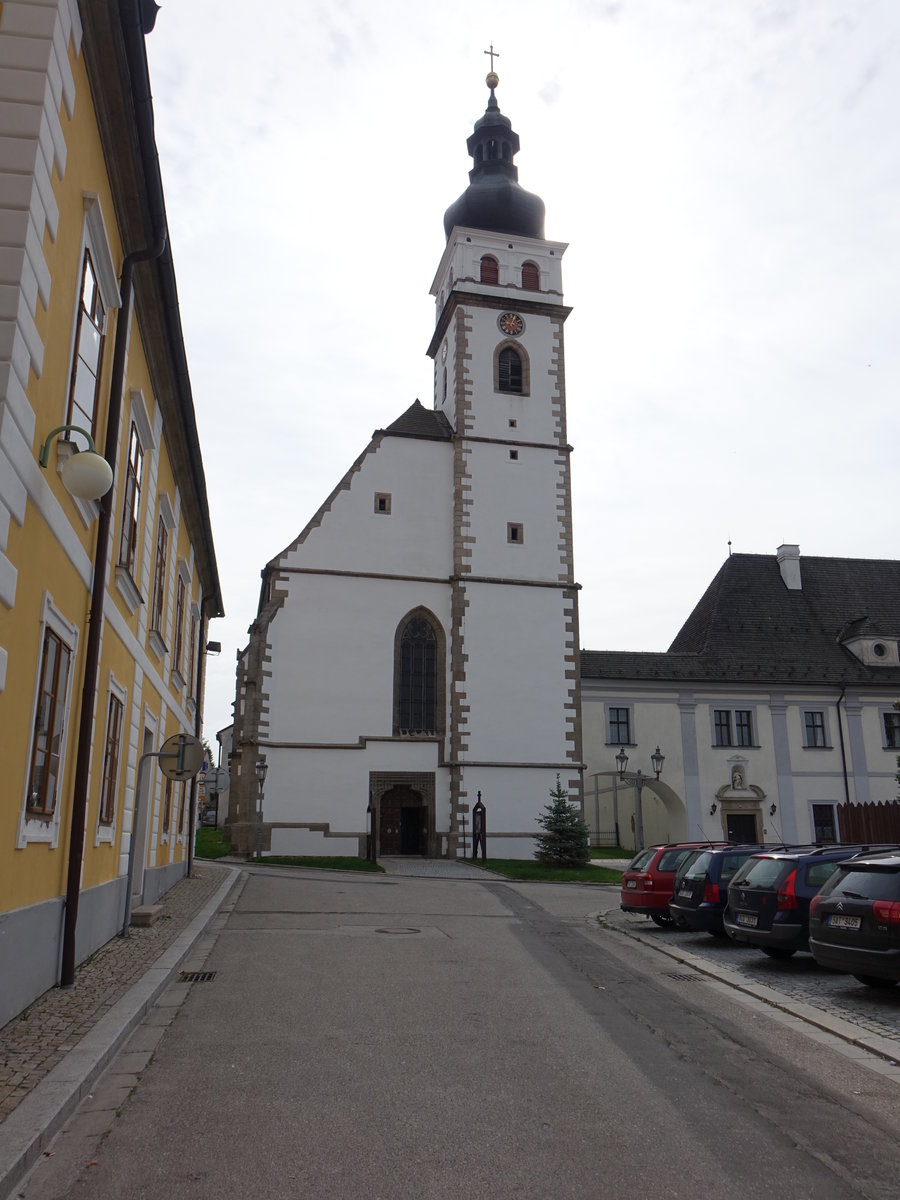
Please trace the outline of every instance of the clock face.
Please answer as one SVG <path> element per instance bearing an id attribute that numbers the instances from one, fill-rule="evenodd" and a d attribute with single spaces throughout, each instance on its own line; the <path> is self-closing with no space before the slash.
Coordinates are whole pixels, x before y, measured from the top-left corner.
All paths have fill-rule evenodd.
<path id="1" fill-rule="evenodd" d="M 503 333 L 509 336 L 519 336 L 524 331 L 525 325 L 523 318 L 518 313 L 508 312 L 503 312 L 498 319 L 498 326 Z"/>
<path id="2" fill-rule="evenodd" d="M 441 361 L 442 363 L 446 362 L 448 351 L 448 345 L 446 341 L 442 344 L 441 353 Z"/>

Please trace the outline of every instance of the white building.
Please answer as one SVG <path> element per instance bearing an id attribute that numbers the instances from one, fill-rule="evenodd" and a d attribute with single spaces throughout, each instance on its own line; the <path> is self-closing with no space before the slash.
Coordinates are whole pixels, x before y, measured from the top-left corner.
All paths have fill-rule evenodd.
<path id="1" fill-rule="evenodd" d="M 642 819 L 644 843 L 702 837 L 739 840 L 839 841 L 899 840 L 897 793 L 897 756 L 900 749 L 900 714 L 893 703 L 900 698 L 900 562 L 810 557 L 801 560 L 798 546 L 782 545 L 775 555 L 730 555 L 666 653 L 582 652 L 581 661 L 586 777 L 584 814 L 599 840 L 635 846 Z M 623 746 L 628 757 L 627 780 L 638 770 L 650 775 L 638 810 L 636 787 L 618 782 L 615 757 Z M 651 757 L 658 745 L 666 757 L 658 782 L 652 772 Z"/>
<path id="2" fill-rule="evenodd" d="M 561 261 L 566 245 L 544 238 L 542 202 L 519 187 L 514 159 L 519 139 L 497 106 L 492 73 L 488 108 L 466 143 L 474 161 L 468 189 L 444 215 L 447 244 L 435 277 L 436 325 L 427 353 L 434 359 L 434 407 L 415 403 L 374 437 L 297 539 L 264 567 L 260 609 L 238 663 L 229 823 L 234 848 L 297 854 L 365 854 L 369 805 L 377 854 L 456 855 L 462 851 L 478 794 L 486 806 L 490 854 L 530 858 L 539 815 L 558 776 L 578 802 L 581 770 L 577 594 L 573 568 L 569 455 L 566 432 Z M 260 755 L 267 763 L 261 825 L 255 767 Z"/>

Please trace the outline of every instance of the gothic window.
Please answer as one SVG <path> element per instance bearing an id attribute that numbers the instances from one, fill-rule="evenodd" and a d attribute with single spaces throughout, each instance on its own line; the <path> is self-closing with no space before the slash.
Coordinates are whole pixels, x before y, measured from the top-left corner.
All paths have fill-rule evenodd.
<path id="1" fill-rule="evenodd" d="M 540 276 L 538 266 L 532 262 L 527 262 L 522 265 L 522 288 L 536 291 L 540 290 Z"/>
<path id="2" fill-rule="evenodd" d="M 486 255 L 481 258 L 480 265 L 480 282 L 490 284 L 499 284 L 499 264 L 497 259 L 490 255 Z"/>
<path id="3" fill-rule="evenodd" d="M 517 350 L 510 346 L 508 346 L 501 350 L 498 359 L 498 391 L 521 394 L 523 389 L 522 366 L 522 360 Z"/>
<path id="4" fill-rule="evenodd" d="M 395 639 L 394 736 L 434 736 L 442 733 L 444 714 L 444 668 L 445 646 L 443 633 L 438 623 L 426 609 L 416 609 L 399 624 Z"/>

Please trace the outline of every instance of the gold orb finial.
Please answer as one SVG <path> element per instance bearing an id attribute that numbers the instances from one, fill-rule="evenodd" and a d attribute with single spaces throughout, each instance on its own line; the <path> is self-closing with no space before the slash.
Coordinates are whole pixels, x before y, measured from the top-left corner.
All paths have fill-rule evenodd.
<path id="1" fill-rule="evenodd" d="M 490 71 L 487 75 L 485 81 L 488 87 L 493 90 L 499 85 L 499 77 L 496 72 Z"/>

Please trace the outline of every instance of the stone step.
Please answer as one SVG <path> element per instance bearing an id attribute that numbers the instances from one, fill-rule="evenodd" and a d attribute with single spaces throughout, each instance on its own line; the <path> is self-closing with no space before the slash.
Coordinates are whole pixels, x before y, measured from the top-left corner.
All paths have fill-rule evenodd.
<path id="1" fill-rule="evenodd" d="M 132 910 L 131 919 L 132 926 L 141 927 L 147 927 L 153 925 L 163 911 L 163 906 L 159 904 L 154 905 L 142 905 L 137 907 Z"/>

